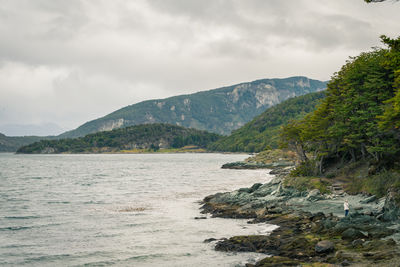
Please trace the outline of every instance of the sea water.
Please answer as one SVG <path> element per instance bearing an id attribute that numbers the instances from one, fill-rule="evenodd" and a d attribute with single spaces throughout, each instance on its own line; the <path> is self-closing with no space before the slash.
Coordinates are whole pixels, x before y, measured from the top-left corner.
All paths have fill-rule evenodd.
<path id="1" fill-rule="evenodd" d="M 245 220 L 238 220 L 217 218 L 195 219 L 206 215 L 201 214 L 199 201 L 209 194 L 246 187 L 258 182 L 267 182 L 271 177 L 266 170 L 228 170 L 220 168 L 223 163 L 242 160 L 248 155 L 216 154 L 112 154 L 78 155 L 18 155 L 7 153 L 0 155 L 0 265 L 23 266 L 215 266 L 242 266 L 248 262 L 253 262 L 265 256 L 254 253 L 230 253 L 214 251 L 215 242 L 204 243 L 204 239 L 230 237 L 235 235 L 254 234 L 267 234 L 275 227 L 267 224 L 247 224 Z"/>

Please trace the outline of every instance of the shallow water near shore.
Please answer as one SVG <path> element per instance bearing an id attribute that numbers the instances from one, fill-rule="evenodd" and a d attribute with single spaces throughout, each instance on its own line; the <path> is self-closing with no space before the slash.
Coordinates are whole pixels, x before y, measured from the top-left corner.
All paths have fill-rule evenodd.
<path id="1" fill-rule="evenodd" d="M 213 251 L 214 243 L 203 243 L 204 239 L 228 237 L 235 235 L 258 234 L 267 234 L 275 227 L 267 224 L 248 225 L 245 220 L 222 219 L 218 218 L 194 219 L 205 215 L 200 214 L 198 201 L 210 194 L 250 186 L 257 182 L 264 183 L 272 179 L 267 170 L 229 170 L 219 168 L 223 163 L 243 160 L 248 155 L 200 154 L 150 154 L 96 155 L 26 155 L 0 154 L 0 265 L 53 266 L 109 266 L 205 266 L 241 266 L 248 262 L 253 262 L 266 256 L 253 253 L 236 254 Z"/>

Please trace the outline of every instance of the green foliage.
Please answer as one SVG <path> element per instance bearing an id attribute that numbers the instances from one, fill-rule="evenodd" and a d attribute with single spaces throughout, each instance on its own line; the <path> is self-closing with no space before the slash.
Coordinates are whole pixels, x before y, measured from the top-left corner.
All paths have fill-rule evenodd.
<path id="1" fill-rule="evenodd" d="M 322 194 L 330 193 L 329 187 L 331 184 L 328 180 L 321 178 L 309 176 L 306 177 L 304 176 L 300 177 L 286 177 L 285 176 L 284 185 L 289 187 L 293 187 L 300 191 L 305 191 L 314 189 L 318 189 Z"/>
<path id="2" fill-rule="evenodd" d="M 350 59 L 332 79 L 328 84 L 327 95 L 320 106 L 310 115 L 283 128 L 281 135 L 283 143 L 299 146 L 306 152 L 314 152 L 316 167 L 322 173 L 324 164 L 334 161 L 349 161 L 354 162 L 361 159 L 371 158 L 378 164 L 389 165 L 398 160 L 400 155 L 400 140 L 397 125 L 399 125 L 398 101 L 400 58 L 400 38 L 392 40 L 382 35 L 382 41 L 390 47 L 386 49 L 375 49 Z"/>
<path id="3" fill-rule="evenodd" d="M 260 152 L 253 156 L 246 159 L 245 162 L 253 163 L 251 162 L 257 163 L 270 164 L 275 163 L 281 161 L 291 162 L 295 163 L 297 161 L 296 154 L 293 152 L 288 150 L 274 149 L 271 149 Z"/>
<path id="4" fill-rule="evenodd" d="M 390 191 L 395 191 L 400 192 L 400 172 L 392 170 L 388 171 L 389 170 L 384 170 L 377 174 L 365 177 L 366 176 L 354 176 L 349 184 L 347 189 L 350 193 L 354 194 L 361 193 L 367 193 L 372 195 L 376 195 L 378 198 L 383 197 Z"/>
<path id="5" fill-rule="evenodd" d="M 372 176 L 365 179 L 364 188 L 365 191 L 378 197 L 382 197 L 386 195 L 389 190 L 394 189 L 398 191 L 400 191 L 400 174 L 396 172 L 390 171 L 383 171 L 378 174 Z"/>
<path id="6" fill-rule="evenodd" d="M 275 148 L 278 146 L 279 134 L 279 130 L 281 126 L 287 123 L 292 119 L 296 119 L 304 117 L 307 113 L 312 112 L 320 101 L 325 96 L 325 92 L 318 92 L 292 98 L 285 101 L 275 106 L 270 108 L 239 129 L 233 132 L 230 136 L 221 138 L 219 141 L 211 144 L 208 148 L 215 151 L 248 152 L 259 152 L 266 149 Z"/>
<path id="7" fill-rule="evenodd" d="M 300 163 L 295 169 L 291 171 L 290 176 L 295 177 L 302 176 L 300 177 L 314 176 L 318 174 L 318 172 L 316 169 L 316 165 L 315 161 L 311 160 L 307 160 Z"/>
<path id="8" fill-rule="evenodd" d="M 141 149 L 148 149 L 152 151 L 156 151 L 160 149 L 160 145 L 166 148 L 172 147 L 179 148 L 187 145 L 191 145 L 203 148 L 210 142 L 218 140 L 220 136 L 216 134 L 206 132 L 173 125 L 163 124 L 147 124 L 140 125 L 92 134 L 87 135 L 83 137 L 72 139 L 50 140 L 43 140 L 20 148 L 17 152 L 22 153 L 82 153 L 105 152 L 113 152 L 122 150 Z"/>
<path id="9" fill-rule="evenodd" d="M 189 135 L 185 136 L 181 136 L 175 137 L 171 145 L 172 148 L 179 148 L 190 145 L 195 145 L 199 147 L 205 148 L 209 144 L 218 140 L 220 136 L 215 134 L 208 133 L 208 134 L 199 131 L 198 133 L 193 133 Z"/>
<path id="10" fill-rule="evenodd" d="M 400 137 L 400 38 L 393 40 L 385 36 L 382 36 L 383 41 L 389 46 L 390 50 L 386 55 L 388 59 L 385 63 L 385 67 L 394 70 L 393 75 L 393 88 L 395 91 L 394 97 L 386 101 L 387 106 L 385 108 L 384 114 L 381 116 L 379 116 L 380 121 L 378 122 L 381 129 L 388 131 L 394 135 L 399 141 Z"/>

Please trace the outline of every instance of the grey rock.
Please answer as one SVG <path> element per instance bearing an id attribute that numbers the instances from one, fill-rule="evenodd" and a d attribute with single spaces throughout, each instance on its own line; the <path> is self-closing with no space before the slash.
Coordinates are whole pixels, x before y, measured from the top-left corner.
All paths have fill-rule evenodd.
<path id="1" fill-rule="evenodd" d="M 315 251 L 318 253 L 329 253 L 334 251 L 335 247 L 333 242 L 327 240 L 323 240 L 323 241 L 318 242 L 315 247 Z"/>
<path id="2" fill-rule="evenodd" d="M 381 220 L 386 221 L 395 221 L 399 219 L 400 215 L 400 209 L 396 203 L 395 199 L 397 198 L 398 200 L 399 196 L 399 193 L 397 192 L 392 191 L 387 194 L 387 195 L 385 199 L 384 205 L 382 209 L 383 213 L 383 218 L 381 218 Z"/>
<path id="3" fill-rule="evenodd" d="M 365 241 L 364 239 L 357 239 L 353 241 L 352 242 L 352 246 L 354 247 L 358 247 L 363 246 L 363 245 Z"/>
<path id="4" fill-rule="evenodd" d="M 282 182 L 282 178 L 278 177 L 274 177 L 269 183 L 269 184 L 274 185 L 278 184 Z M 272 171 L 269 173 L 272 174 Z"/>
<path id="5" fill-rule="evenodd" d="M 376 196 L 374 195 L 372 196 L 367 198 L 359 202 L 362 204 L 367 204 L 377 200 Z"/>
<path id="6" fill-rule="evenodd" d="M 323 223 L 324 228 L 326 229 L 330 229 L 335 227 L 336 226 L 336 222 L 330 219 L 326 219 Z"/>
<path id="7" fill-rule="evenodd" d="M 323 199 L 323 197 L 322 197 L 320 192 L 319 189 L 314 189 L 310 191 L 309 192 L 306 198 L 309 201 L 315 201 Z"/>
<path id="8" fill-rule="evenodd" d="M 273 164 L 267 164 L 252 162 L 234 162 L 230 163 L 227 163 L 221 166 L 223 167 L 220 168 L 225 169 L 270 169 L 275 166 L 271 165 Z"/>
<path id="9" fill-rule="evenodd" d="M 365 237 L 365 233 L 362 232 L 353 228 L 350 228 L 346 230 L 342 233 L 342 239 L 349 240 L 353 240 L 358 239 L 364 237 Z"/>
<path id="10" fill-rule="evenodd" d="M 341 263 L 341 266 L 350 266 L 350 262 L 346 259 Z"/>

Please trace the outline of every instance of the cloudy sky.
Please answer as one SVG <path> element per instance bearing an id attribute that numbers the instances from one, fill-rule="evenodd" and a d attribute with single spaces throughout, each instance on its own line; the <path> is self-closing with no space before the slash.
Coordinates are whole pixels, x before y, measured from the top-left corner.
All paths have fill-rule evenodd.
<path id="1" fill-rule="evenodd" d="M 55 123 L 65 129 L 73 129 L 85 122 L 105 115 L 119 108 L 145 100 L 195 92 L 262 78 L 279 78 L 302 75 L 321 80 L 327 80 L 350 56 L 380 45 L 379 37 L 382 33 L 392 37 L 400 36 L 400 4 L 392 1 L 376 4 L 366 4 L 361 0 L 147 0 L 0 0 L 0 124 L 36 124 Z"/>

